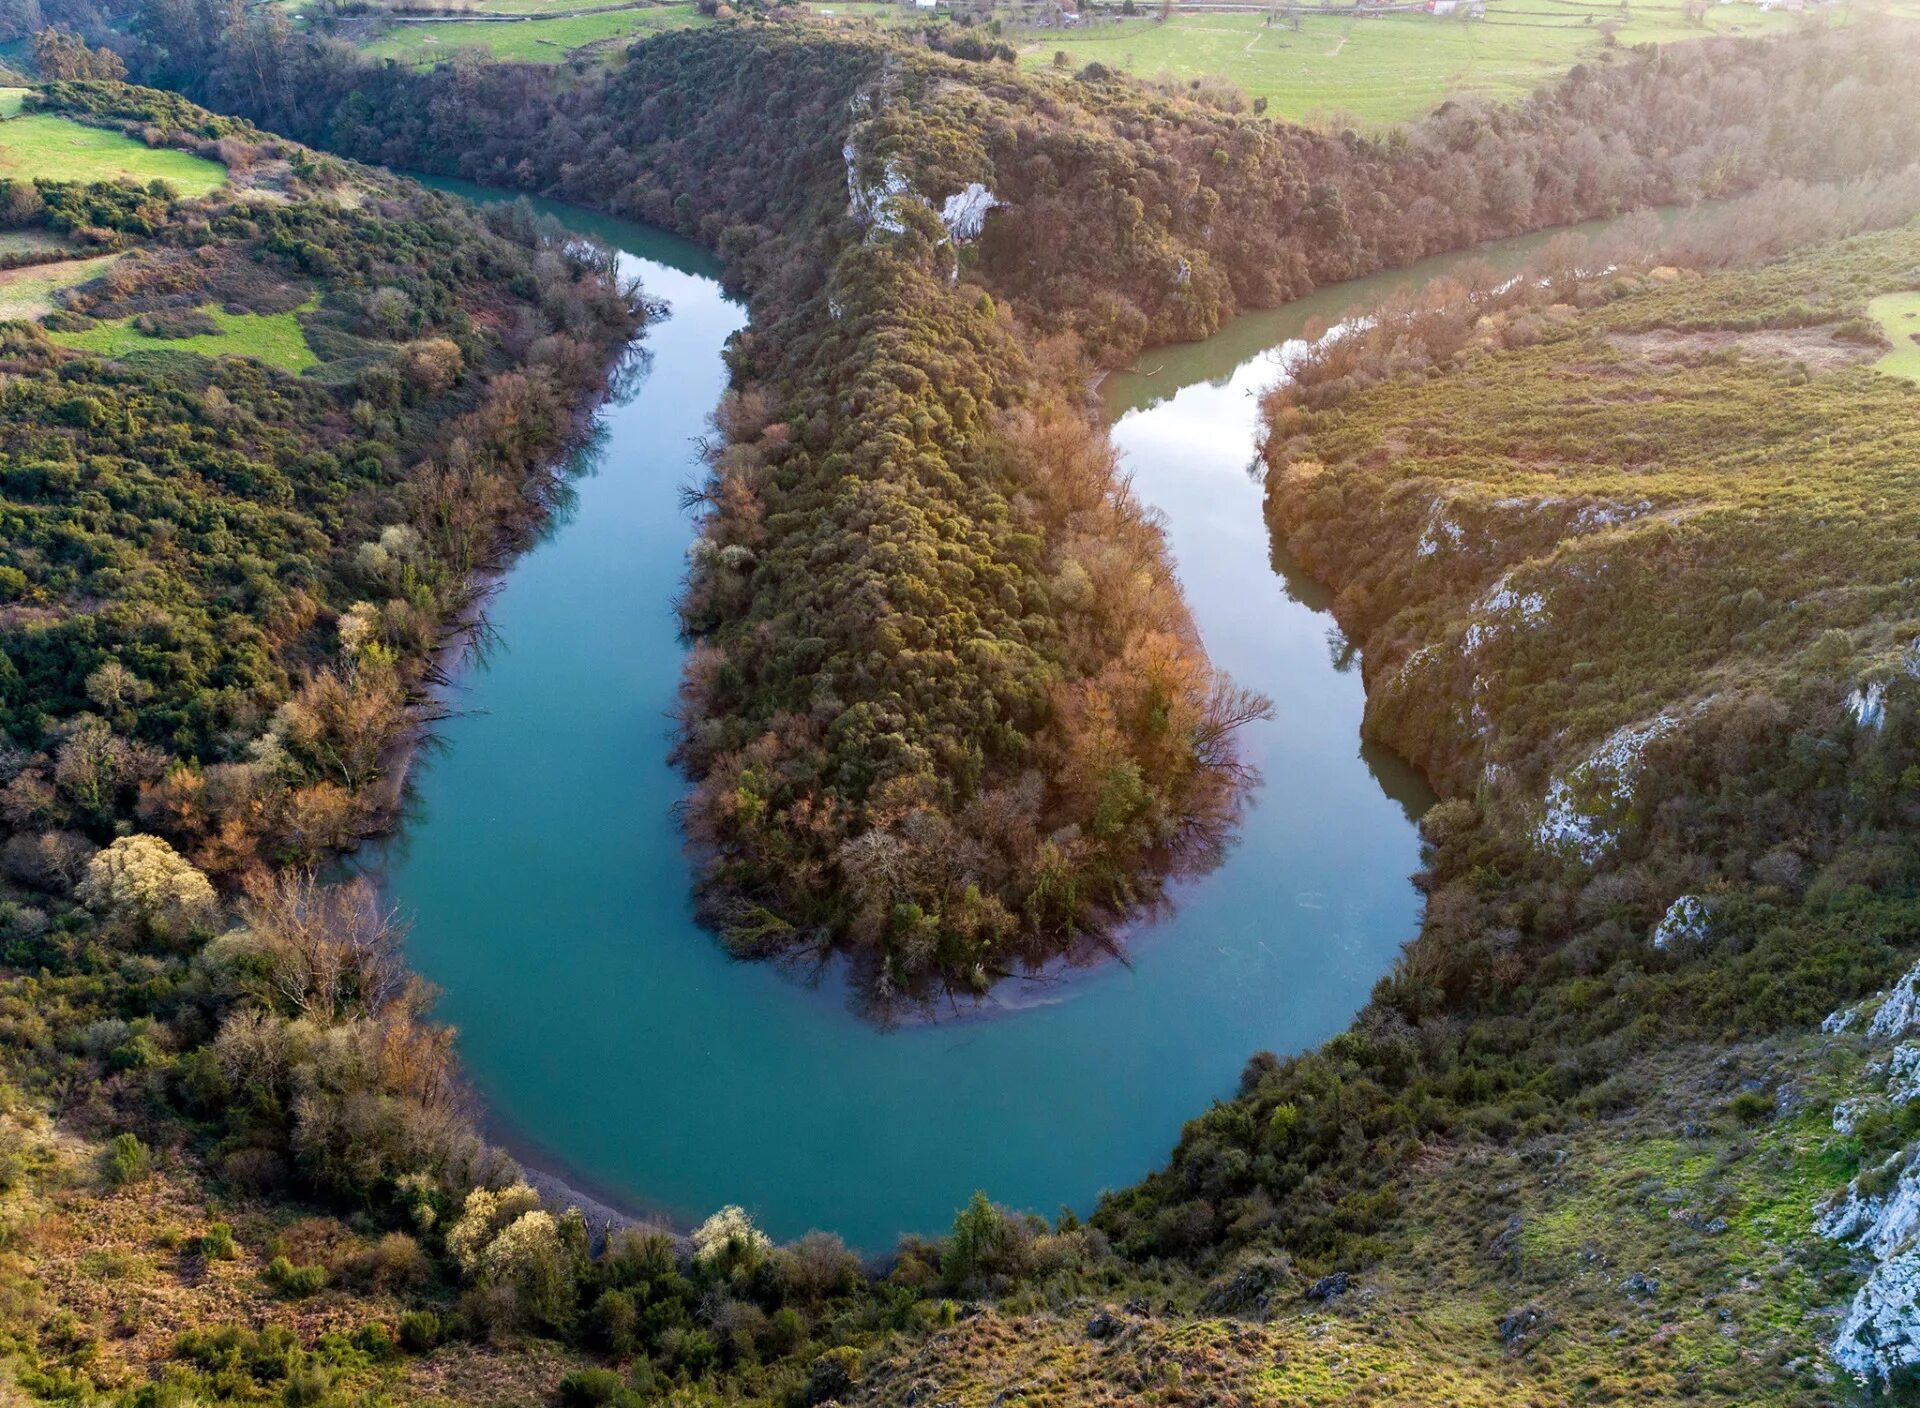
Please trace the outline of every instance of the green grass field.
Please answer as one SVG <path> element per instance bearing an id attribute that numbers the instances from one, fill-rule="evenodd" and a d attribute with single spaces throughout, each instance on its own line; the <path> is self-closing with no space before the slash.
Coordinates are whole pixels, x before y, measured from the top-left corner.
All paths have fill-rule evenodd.
<path id="1" fill-rule="evenodd" d="M 67 250 L 71 247 L 60 236 L 41 230 L 0 231 L 0 256 L 27 254 L 44 254 Z"/>
<path id="2" fill-rule="evenodd" d="M 484 47 L 497 60 L 557 63 L 579 48 L 591 44 L 711 23 L 690 4 L 675 4 L 573 18 L 500 23 L 480 21 L 440 21 L 424 24 L 396 24 L 365 47 L 367 53 L 412 64 L 430 64 L 448 56 L 457 48 Z"/>
<path id="3" fill-rule="evenodd" d="M 53 309 L 52 295 L 62 289 L 81 284 L 99 276 L 120 257 L 117 253 L 83 259 L 33 266 L 0 273 L 0 320 L 36 319 Z"/>
<path id="4" fill-rule="evenodd" d="M 16 117 L 21 113 L 25 96 L 30 90 L 17 87 L 0 87 L 0 120 Z"/>
<path id="5" fill-rule="evenodd" d="M 14 117 L 0 124 L 0 178 L 51 178 L 90 181 L 127 180 L 143 184 L 154 179 L 164 180 L 183 196 L 203 196 L 226 184 L 226 169 L 219 164 L 184 152 L 163 148 L 151 148 L 119 133 L 91 127 L 48 114 Z"/>
<path id="6" fill-rule="evenodd" d="M 1492 0 L 1488 20 L 1470 23 L 1415 13 L 1358 18 L 1348 14 L 1303 17 L 1299 31 L 1256 14 L 1177 14 L 1163 24 L 1153 17 L 1094 22 L 1075 29 L 1008 32 L 1028 67 L 1045 67 L 1062 51 L 1075 70 L 1092 60 L 1148 78 L 1164 74 L 1182 82 L 1223 75 L 1252 98 L 1268 98 L 1270 115 L 1297 120 L 1379 126 L 1418 118 L 1449 97 L 1517 98 L 1600 52 L 1603 23 L 1615 23 L 1618 43 L 1666 42 L 1713 33 L 1755 33 L 1790 27 L 1801 18 L 1744 4 L 1710 6 L 1702 25 L 1687 25 L 1679 3 L 1634 4 L 1624 21 L 1620 5 L 1574 0 Z"/>
<path id="7" fill-rule="evenodd" d="M 218 333 L 182 338 L 155 338 L 134 330 L 129 319 L 113 320 L 79 332 L 48 333 L 50 339 L 66 347 L 112 358 L 122 358 L 140 353 L 185 351 L 207 357 L 248 356 L 296 375 L 318 361 L 306 341 L 296 311 L 276 314 L 233 314 L 211 307 L 204 309 L 221 328 Z"/>
<path id="8" fill-rule="evenodd" d="M 1875 365 L 1877 370 L 1920 383 L 1920 307 L 1920 292 L 1909 291 L 1881 296 L 1869 302 L 1867 311 L 1880 325 L 1884 333 L 1894 345 L 1892 350 Z"/>

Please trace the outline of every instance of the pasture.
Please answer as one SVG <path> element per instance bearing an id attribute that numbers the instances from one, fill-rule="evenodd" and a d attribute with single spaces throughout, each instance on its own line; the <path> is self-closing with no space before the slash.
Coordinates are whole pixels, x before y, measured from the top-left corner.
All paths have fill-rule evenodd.
<path id="1" fill-rule="evenodd" d="M 306 341 L 297 310 L 273 314 L 233 314 L 212 306 L 201 310 L 219 327 L 217 332 L 177 338 L 153 337 L 133 327 L 130 319 L 110 320 L 77 332 L 48 332 L 49 338 L 65 347 L 115 359 L 143 353 L 188 352 L 206 357 L 237 356 L 250 357 L 296 375 L 318 361 Z"/>
<path id="2" fill-rule="evenodd" d="M 1265 14 L 1210 13 L 1093 21 L 1072 29 L 1007 31 L 1027 67 L 1046 67 L 1062 52 L 1073 70 L 1093 61 L 1146 78 L 1165 77 L 1184 83 L 1207 77 L 1225 77 L 1251 98 L 1267 98 L 1269 116 L 1324 125 L 1384 126 L 1417 118 L 1451 97 L 1518 98 L 1582 61 L 1600 58 L 1608 29 L 1620 44 L 1670 41 L 1714 33 L 1761 33 L 1797 25 L 1802 18 L 1743 4 L 1710 6 L 1701 24 L 1687 24 L 1680 2 L 1623 6 L 1580 0 L 1491 0 L 1487 19 L 1475 22 L 1418 14 L 1355 16 L 1351 11 L 1300 16 L 1297 29 L 1284 18 L 1269 24 Z"/>
<path id="3" fill-rule="evenodd" d="M 1920 292 L 1907 291 L 1885 295 L 1872 300 L 1867 307 L 1868 316 L 1874 317 L 1894 348 L 1875 364 L 1877 370 L 1920 384 Z"/>
<path id="4" fill-rule="evenodd" d="M 219 163 L 169 148 L 151 148 L 118 132 L 88 126 L 57 116 L 35 114 L 10 118 L 0 124 L 0 179 L 57 179 L 81 181 L 129 181 L 139 184 L 161 179 L 182 196 L 203 196 L 226 184 L 227 172 Z"/>
<path id="5" fill-rule="evenodd" d="M 711 23 L 690 4 L 670 4 L 584 16 L 504 22 L 448 20 L 417 24 L 394 23 L 364 46 L 366 53 L 415 65 L 430 65 L 463 48 L 484 48 L 496 60 L 558 64 L 574 52 L 589 45 L 623 43 L 647 34 Z M 505 9 L 533 11 L 542 7 L 524 0 L 490 0 Z"/>

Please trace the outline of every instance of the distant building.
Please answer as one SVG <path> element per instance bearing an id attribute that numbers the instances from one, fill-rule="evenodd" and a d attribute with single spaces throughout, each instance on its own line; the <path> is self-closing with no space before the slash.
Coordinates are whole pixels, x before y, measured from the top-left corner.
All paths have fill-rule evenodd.
<path id="1" fill-rule="evenodd" d="M 1460 0 L 1425 0 L 1424 8 L 1427 13 L 1442 16 L 1452 15 L 1458 10 Z"/>

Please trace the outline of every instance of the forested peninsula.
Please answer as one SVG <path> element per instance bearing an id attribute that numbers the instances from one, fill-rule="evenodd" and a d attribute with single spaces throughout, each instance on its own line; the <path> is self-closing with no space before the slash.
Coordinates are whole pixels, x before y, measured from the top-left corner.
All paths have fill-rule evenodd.
<path id="1" fill-rule="evenodd" d="M 679 756 L 696 782 L 686 811 L 709 919 L 740 955 L 845 947 L 874 996 L 983 989 L 1016 966 L 1082 951 L 1182 867 L 1205 866 L 1229 836 L 1239 783 L 1230 732 L 1264 706 L 1212 672 L 1186 621 L 1158 534 L 1130 499 L 1078 389 L 1092 369 L 1123 363 L 1146 344 L 1207 335 L 1233 312 L 1478 240 L 1629 209 L 1735 192 L 1777 175 L 1866 172 L 1905 161 L 1900 123 L 1850 120 L 1903 80 L 1900 58 L 1859 31 L 1791 43 L 1705 43 L 1584 67 L 1515 110 L 1450 109 L 1384 140 L 1314 132 L 1154 93 L 1098 69 L 1043 76 L 880 38 L 757 20 L 657 37 L 605 70 L 451 63 L 424 73 L 369 62 L 265 16 L 228 25 L 218 7 L 182 1 L 143 9 L 137 63 L 154 80 L 358 158 L 553 195 L 691 234 L 719 252 L 753 301 L 755 324 L 732 353 L 738 387 L 722 407 L 705 527 L 681 607 L 696 646 L 687 671 Z M 1833 107 L 1840 72 L 1849 122 L 1808 120 Z"/>

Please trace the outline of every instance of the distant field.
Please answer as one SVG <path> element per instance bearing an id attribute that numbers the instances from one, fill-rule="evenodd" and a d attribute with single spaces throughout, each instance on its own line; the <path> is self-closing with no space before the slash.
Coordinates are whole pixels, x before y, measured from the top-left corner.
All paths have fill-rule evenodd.
<path id="1" fill-rule="evenodd" d="M 888 21 L 910 22 L 918 18 L 916 12 L 908 11 L 898 4 L 886 3 L 875 3 L 871 0 L 857 0 L 853 3 L 834 3 L 830 0 L 810 0 L 802 7 L 817 17 L 828 18 L 874 19 Z"/>
<path id="2" fill-rule="evenodd" d="M 1880 371 L 1920 383 L 1920 343 L 1915 340 L 1920 334 L 1920 292 L 1902 292 L 1879 297 L 1869 303 L 1867 313 L 1877 320 L 1885 334 L 1894 345 L 1892 350 L 1875 365 Z"/>
<path id="3" fill-rule="evenodd" d="M 1664 42 L 1713 33 L 1756 33 L 1794 26 L 1802 17 L 1743 4 L 1710 6 L 1702 26 L 1687 25 L 1679 3 L 1633 4 L 1624 20 L 1621 5 L 1564 0 L 1492 0 L 1489 19 L 1471 23 L 1415 13 L 1358 18 L 1349 13 L 1303 17 L 1299 31 L 1256 14 L 1177 14 L 1164 24 L 1153 18 L 1103 21 L 1068 30 L 1009 32 L 1028 67 L 1044 67 L 1063 51 L 1074 69 L 1094 60 L 1148 78 L 1163 72 L 1183 82 L 1211 75 L 1225 76 L 1252 98 L 1267 97 L 1270 115 L 1298 120 L 1346 119 L 1366 126 L 1416 119 L 1450 96 L 1518 97 L 1600 53 L 1604 21 L 1616 24 L 1618 43 Z"/>
<path id="4" fill-rule="evenodd" d="M 21 112 L 24 99 L 29 90 L 24 88 L 12 87 L 0 87 L 0 120 L 15 117 Z"/>
<path id="5" fill-rule="evenodd" d="M 109 321 L 79 332 L 48 333 L 49 338 L 61 345 L 117 359 L 142 352 L 191 352 L 207 357 L 246 356 L 297 374 L 318 361 L 307 343 L 295 312 L 272 314 L 233 314 L 211 307 L 203 309 L 221 328 L 217 333 L 181 338 L 155 338 L 135 330 L 127 319 Z"/>
<path id="6" fill-rule="evenodd" d="M 226 170 L 217 163 L 171 149 L 155 149 L 120 134 L 49 115 L 29 115 L 0 122 L 0 178 L 48 177 L 88 181 L 129 180 L 142 183 L 161 178 L 184 196 L 203 196 L 225 184 Z"/>
<path id="7" fill-rule="evenodd" d="M 367 53 L 415 64 L 431 64 L 460 48 L 483 47 L 499 60 L 558 63 L 573 51 L 589 44 L 711 23 L 690 4 L 677 4 L 563 19 L 498 22 L 448 20 L 422 24 L 396 24 L 364 48 Z M 534 10 L 538 6 L 514 0 L 488 0 L 507 10 Z"/>
<path id="8" fill-rule="evenodd" d="M 59 290 L 80 284 L 99 276 L 121 256 L 114 254 L 0 272 L 0 320 L 36 319 L 53 309 L 52 295 Z"/>

